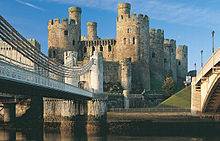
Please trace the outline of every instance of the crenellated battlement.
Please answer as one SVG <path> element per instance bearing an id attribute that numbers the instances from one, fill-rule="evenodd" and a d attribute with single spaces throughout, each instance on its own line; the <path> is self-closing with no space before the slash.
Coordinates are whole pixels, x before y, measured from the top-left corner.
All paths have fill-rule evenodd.
<path id="1" fill-rule="evenodd" d="M 183 52 L 187 52 L 188 48 L 186 45 L 178 45 L 177 50 L 179 50 Z"/>
<path id="2" fill-rule="evenodd" d="M 136 15 L 138 14 L 132 14 L 134 15 L 130 15 L 132 16 L 127 19 L 130 19 L 135 22 L 138 22 L 143 23 L 141 22 L 145 23 L 148 23 L 149 21 L 149 17 L 146 15 L 140 14 Z"/>
<path id="3" fill-rule="evenodd" d="M 99 40 L 86 41 L 82 41 L 82 45 L 85 46 L 91 47 L 92 46 L 99 46 L 100 45 L 105 46 L 109 45 L 112 46 L 116 44 L 116 40 L 114 39 L 97 39 Z"/>
<path id="4" fill-rule="evenodd" d="M 150 34 L 151 35 L 157 37 L 157 38 L 164 37 L 164 30 L 160 29 L 150 28 L 149 32 Z"/>
<path id="5" fill-rule="evenodd" d="M 67 18 L 62 18 L 62 20 L 58 19 L 60 18 L 54 18 L 56 19 L 52 19 L 48 21 L 48 27 L 55 26 L 60 27 L 64 27 L 69 25 L 73 25 L 71 26 L 75 25 L 75 21 L 72 19 L 68 20 Z"/>
<path id="6" fill-rule="evenodd" d="M 81 13 L 82 12 L 80 7 L 75 7 L 73 6 L 68 8 L 68 12 L 76 12 Z"/>
<path id="7" fill-rule="evenodd" d="M 176 44 L 176 40 L 172 39 L 164 39 L 164 44 L 167 45 L 175 45 Z"/>

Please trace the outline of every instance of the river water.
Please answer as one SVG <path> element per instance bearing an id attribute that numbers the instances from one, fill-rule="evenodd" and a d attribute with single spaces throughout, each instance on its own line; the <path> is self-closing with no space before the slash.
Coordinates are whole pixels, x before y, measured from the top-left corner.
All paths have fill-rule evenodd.
<path id="1" fill-rule="evenodd" d="M 50 132 L 52 131 L 48 132 L 38 130 L 18 131 L 12 129 L 8 130 L 1 129 L 0 132 L 0 141 L 10 140 L 11 141 L 19 140 L 22 141 L 30 140 L 37 141 L 218 141 L 220 140 L 220 136 L 218 137 L 196 137 L 188 136 L 184 137 L 174 136 L 167 136 L 169 137 L 163 136 L 164 137 L 156 136 L 135 136 L 137 137 L 127 135 L 123 136 L 113 135 L 105 134 L 107 135 L 97 136 L 79 135 L 77 136 L 70 133 L 62 132 L 54 132 L 56 131 Z"/>

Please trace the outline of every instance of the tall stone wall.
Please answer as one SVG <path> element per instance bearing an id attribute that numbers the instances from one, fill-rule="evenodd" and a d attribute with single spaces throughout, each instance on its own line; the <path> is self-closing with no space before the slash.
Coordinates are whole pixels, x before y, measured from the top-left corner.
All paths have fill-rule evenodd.
<path id="1" fill-rule="evenodd" d="M 183 81 L 185 81 L 185 78 L 187 74 L 188 70 L 188 47 L 185 45 L 179 45 L 176 50 L 176 54 L 177 66 L 177 80 L 178 84 L 183 85 Z"/>
<path id="2" fill-rule="evenodd" d="M 172 39 L 165 39 L 164 42 L 164 61 L 165 75 L 169 74 L 170 75 L 172 76 L 175 82 L 177 82 L 177 77 L 176 62 L 176 41 Z"/>
<path id="3" fill-rule="evenodd" d="M 134 90 L 138 90 L 140 91 L 144 89 L 150 89 L 150 83 L 149 85 L 150 80 L 149 69 L 149 56 L 148 52 L 149 48 L 149 24 L 148 17 L 141 14 L 137 15 L 130 15 L 130 13 L 131 5 L 127 3 L 122 3 L 118 5 L 118 12 L 116 30 L 116 47 L 114 51 L 115 53 L 115 60 L 119 61 L 127 58 L 131 58 L 132 66 L 132 89 Z"/>
<path id="4" fill-rule="evenodd" d="M 104 82 L 107 83 L 113 83 L 120 82 L 119 75 L 120 75 L 119 68 L 119 64 L 116 62 L 108 61 L 104 61 L 104 66 L 103 64 L 104 70 Z"/>
<path id="5" fill-rule="evenodd" d="M 83 54 L 83 58 L 87 57 L 88 58 L 92 56 L 95 50 L 97 52 L 102 52 L 104 60 L 107 61 L 114 61 L 114 52 L 116 41 L 113 39 L 96 39 L 98 40 L 88 41 L 83 41 L 82 44 L 82 49 L 81 47 Z"/>
<path id="6" fill-rule="evenodd" d="M 87 22 L 87 39 L 90 40 L 96 40 L 98 38 L 97 33 L 97 23 L 95 22 Z"/>
<path id="7" fill-rule="evenodd" d="M 150 29 L 150 65 L 149 63 L 151 78 L 151 89 L 161 89 L 161 86 L 163 82 L 164 78 L 164 44 L 163 46 L 164 40 L 164 31 L 160 29 Z"/>

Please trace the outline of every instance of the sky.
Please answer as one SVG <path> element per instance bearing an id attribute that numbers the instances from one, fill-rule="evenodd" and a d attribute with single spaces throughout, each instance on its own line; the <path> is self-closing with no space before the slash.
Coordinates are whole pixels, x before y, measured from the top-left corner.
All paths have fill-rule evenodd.
<path id="1" fill-rule="evenodd" d="M 120 2 L 128 2 L 132 4 L 131 13 L 148 15 L 150 18 L 150 27 L 163 29 L 165 33 L 165 38 L 175 39 L 178 46 L 183 44 L 188 45 L 189 69 L 194 69 L 194 64 L 197 63 L 197 69 L 199 69 L 201 65 L 201 57 L 200 53 L 203 49 L 203 62 L 205 63 L 211 54 L 212 44 L 212 39 L 211 32 L 215 30 L 215 48 L 220 47 L 220 0 L 145 0 L 0 0 L 0 14 L 22 34 L 25 38 L 34 38 L 38 40 L 42 47 L 42 51 L 47 55 L 47 26 L 48 20 L 58 18 L 68 18 L 67 8 L 71 6 L 77 6 L 82 8 L 82 34 L 86 36 L 86 22 L 91 21 L 96 21 L 98 24 L 98 36 L 102 38 L 115 38 L 116 28 L 117 4 Z"/>

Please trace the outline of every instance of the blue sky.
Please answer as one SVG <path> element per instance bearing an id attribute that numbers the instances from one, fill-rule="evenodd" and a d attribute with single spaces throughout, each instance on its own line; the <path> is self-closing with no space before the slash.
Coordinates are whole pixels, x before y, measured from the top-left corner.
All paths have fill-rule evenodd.
<path id="1" fill-rule="evenodd" d="M 148 15 L 150 18 L 150 27 L 157 28 L 162 28 L 165 32 L 165 38 L 172 38 L 177 40 L 177 44 L 186 44 L 189 48 L 189 69 L 194 68 L 194 63 L 197 63 L 197 70 L 200 66 L 200 51 L 204 49 L 204 62 L 207 60 L 211 53 L 211 31 L 215 29 L 216 35 L 216 42 L 215 44 L 216 48 L 220 46 L 220 0 L 145 0 L 126 0 L 122 1 L 114 0 L 0 0 L 0 14 L 4 17 L 23 35 L 28 38 L 36 38 L 41 43 L 43 52 L 47 55 L 47 23 L 49 19 L 53 19 L 57 17 L 62 18 L 67 17 L 67 8 L 71 6 L 78 6 L 82 8 L 82 34 L 86 35 L 86 21 L 96 21 L 98 24 L 98 35 L 103 38 L 115 38 L 115 24 L 117 12 L 117 2 L 130 2 L 132 5 L 132 13 L 142 13 Z"/>

